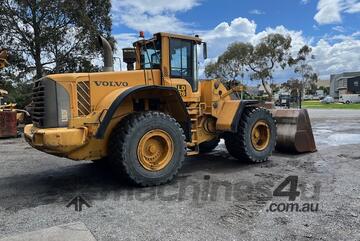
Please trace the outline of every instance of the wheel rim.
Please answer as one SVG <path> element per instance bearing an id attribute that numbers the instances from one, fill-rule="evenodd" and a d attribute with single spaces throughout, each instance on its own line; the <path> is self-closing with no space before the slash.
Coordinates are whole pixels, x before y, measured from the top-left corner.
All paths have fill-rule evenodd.
<path id="1" fill-rule="evenodd" d="M 159 129 L 155 129 L 157 130 L 152 130 L 146 133 L 141 139 L 138 145 L 137 151 L 138 159 L 140 163 L 146 170 L 153 171 L 159 171 L 163 169 L 168 165 L 172 158 L 174 153 L 174 145 L 172 139 L 168 133 Z"/>
<path id="2" fill-rule="evenodd" d="M 251 141 L 253 146 L 257 151 L 261 151 L 265 150 L 268 146 L 270 141 L 270 129 L 268 125 L 265 121 L 257 121 L 253 127 L 251 133 Z"/>

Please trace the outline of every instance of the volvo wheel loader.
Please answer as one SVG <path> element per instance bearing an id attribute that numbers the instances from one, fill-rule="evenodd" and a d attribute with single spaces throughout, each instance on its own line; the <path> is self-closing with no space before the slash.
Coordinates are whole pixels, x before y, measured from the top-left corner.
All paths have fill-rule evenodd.
<path id="1" fill-rule="evenodd" d="M 49 75 L 36 81 L 33 92 L 32 106 L 33 124 L 25 126 L 25 139 L 35 148 L 50 154 L 75 160 L 92 160 L 98 163 L 106 163 L 113 166 L 113 170 L 126 177 L 136 185 L 145 186 L 159 185 L 169 182 L 175 177 L 182 165 L 185 157 L 211 151 L 218 145 L 220 137 L 225 139 L 225 145 L 230 154 L 241 161 L 259 163 L 267 160 L 275 148 L 276 136 L 276 126 L 271 114 L 268 110 L 258 107 L 257 101 L 241 100 L 234 97 L 233 90 L 228 90 L 217 80 L 199 81 L 198 66 L 198 50 L 203 46 L 203 56 L 207 56 L 207 45 L 197 36 L 193 37 L 166 33 L 157 33 L 150 39 L 146 40 L 141 36 L 134 46 L 123 50 L 124 62 L 128 63 L 128 71 L 114 72 L 112 51 L 109 43 L 100 36 L 100 41 L 104 50 L 104 71 L 97 73 L 76 73 Z"/>

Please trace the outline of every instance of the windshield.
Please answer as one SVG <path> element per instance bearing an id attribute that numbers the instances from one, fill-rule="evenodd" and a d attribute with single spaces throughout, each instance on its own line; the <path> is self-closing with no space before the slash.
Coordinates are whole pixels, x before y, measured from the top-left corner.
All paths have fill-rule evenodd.
<path id="1" fill-rule="evenodd" d="M 160 68 L 161 60 L 161 46 L 160 41 L 152 41 L 145 44 L 141 47 L 141 68 L 143 69 Z"/>

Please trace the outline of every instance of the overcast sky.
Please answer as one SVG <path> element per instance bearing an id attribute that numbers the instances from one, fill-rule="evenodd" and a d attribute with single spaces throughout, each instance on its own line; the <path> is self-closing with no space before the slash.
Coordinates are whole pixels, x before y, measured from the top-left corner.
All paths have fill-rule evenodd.
<path id="1" fill-rule="evenodd" d="M 330 74 L 346 71 L 360 71 L 360 0 L 253 0 L 179 0 L 175 1 L 161 0 L 113 0 L 113 32 L 118 42 L 118 49 L 128 46 L 136 39 L 138 31 L 142 30 L 146 32 L 147 38 L 158 31 L 166 31 L 193 35 L 198 34 L 209 43 L 209 58 L 214 59 L 225 50 L 229 43 L 236 41 L 241 41 L 255 43 L 262 37 L 271 32 L 277 32 L 285 34 L 290 34 L 293 39 L 293 51 L 296 52 L 302 45 L 307 44 L 311 46 L 316 59 L 312 64 L 323 79 L 328 79 Z M 291 70 L 276 72 L 275 81 L 280 82 L 292 77 Z"/>

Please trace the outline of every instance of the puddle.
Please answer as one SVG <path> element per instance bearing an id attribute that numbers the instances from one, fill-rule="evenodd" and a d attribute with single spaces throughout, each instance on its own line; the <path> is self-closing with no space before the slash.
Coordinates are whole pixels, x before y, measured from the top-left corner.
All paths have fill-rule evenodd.
<path id="1" fill-rule="evenodd" d="M 339 134 L 334 134 L 327 137 L 327 138 L 322 137 L 320 138 L 319 136 L 317 143 L 320 144 L 331 146 L 337 146 L 355 144 L 360 144 L 360 134 L 355 134 L 341 133 L 337 133 Z"/>
<path id="2" fill-rule="evenodd" d="M 314 134 L 322 134 L 333 133 L 333 131 L 326 129 L 318 129 L 320 130 L 316 130 L 315 129 Z"/>
<path id="3" fill-rule="evenodd" d="M 345 131 L 343 129 L 349 125 L 340 125 L 334 126 L 330 129 L 329 125 L 319 126 L 319 124 L 313 128 L 313 132 L 315 140 L 316 145 L 318 149 L 324 149 L 330 146 L 340 146 L 345 145 L 360 144 L 360 137 L 359 130 L 357 129 L 352 128 L 351 132 L 352 131 L 356 133 L 357 134 L 347 133 L 339 133 L 340 130 Z M 222 138 L 216 150 L 226 150 L 224 141 Z M 349 132 L 349 130 L 345 130 L 347 132 Z"/>

